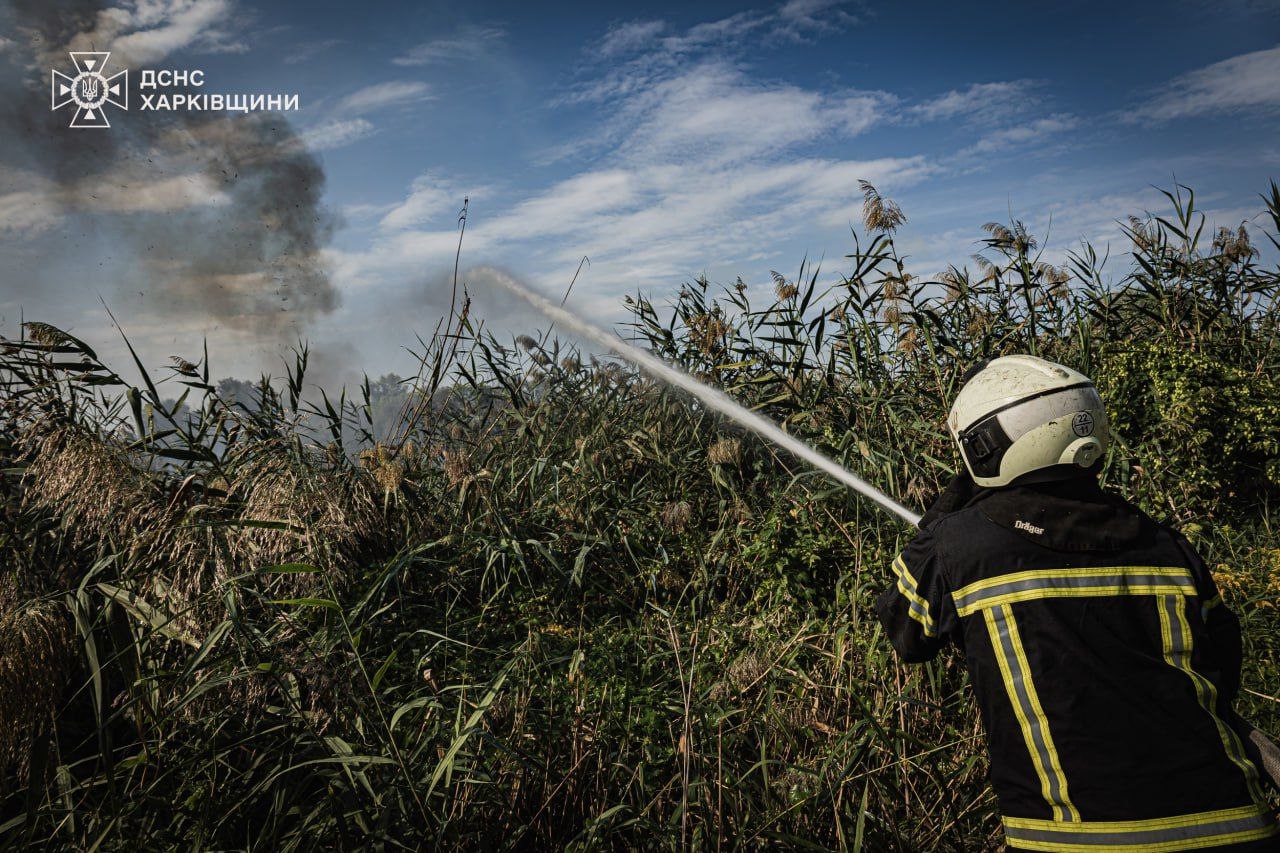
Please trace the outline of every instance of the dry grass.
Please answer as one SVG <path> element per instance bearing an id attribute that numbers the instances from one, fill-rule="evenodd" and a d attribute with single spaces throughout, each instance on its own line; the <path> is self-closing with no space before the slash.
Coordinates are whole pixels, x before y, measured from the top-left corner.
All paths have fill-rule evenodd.
<path id="1" fill-rule="evenodd" d="M 163 531 L 168 525 L 159 523 L 166 513 L 166 503 L 160 489 L 108 436 L 90 433 L 75 425 L 48 425 L 37 423 L 27 428 L 20 440 L 25 450 L 23 458 L 28 464 L 27 473 L 31 487 L 25 495 L 33 507 L 56 512 L 62 526 L 77 540 L 83 542 L 103 541 L 121 543 L 135 539 L 135 531 Z"/>
<path id="2" fill-rule="evenodd" d="M 0 617 L 0 775 L 0 792 L 25 787 L 29 768 L 27 761 L 33 735 L 51 727 L 63 693 L 73 673 L 70 629 L 65 614 L 57 605 L 47 602 L 32 602 L 6 611 Z"/>

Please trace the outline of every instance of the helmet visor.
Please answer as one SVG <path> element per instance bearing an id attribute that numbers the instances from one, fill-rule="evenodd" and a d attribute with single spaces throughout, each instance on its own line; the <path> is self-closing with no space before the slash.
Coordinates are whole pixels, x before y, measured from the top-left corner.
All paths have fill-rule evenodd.
<path id="1" fill-rule="evenodd" d="M 998 478 L 1005 453 L 1017 440 L 1030 431 L 1062 417 L 1073 416 L 1072 428 L 1078 436 L 1092 435 L 1096 420 L 1087 412 L 1103 410 L 1103 403 L 1092 383 L 1083 383 L 1028 397 L 990 413 L 961 432 L 957 437 L 961 451 L 974 476 L 984 478 Z"/>

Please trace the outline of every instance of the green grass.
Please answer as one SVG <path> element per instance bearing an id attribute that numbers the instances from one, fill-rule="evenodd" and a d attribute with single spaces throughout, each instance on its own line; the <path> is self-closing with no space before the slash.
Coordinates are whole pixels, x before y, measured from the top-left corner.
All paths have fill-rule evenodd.
<path id="1" fill-rule="evenodd" d="M 38 323 L 0 352 L 3 526 L 0 530 L 0 844 L 83 849 L 385 847 L 804 847 L 863 850 L 977 850 L 1001 843 L 979 725 L 955 654 L 918 668 L 899 665 L 874 620 L 872 603 L 910 529 L 669 391 L 552 341 L 497 342 L 463 309 L 422 348 L 422 369 L 391 419 L 370 390 L 305 402 L 306 352 L 249 407 L 219 397 L 206 356 L 175 364 L 166 383 L 129 382 L 78 339 Z M 1121 436 L 1106 465 L 1108 483 L 1185 528 L 1207 556 L 1246 629 L 1243 713 L 1271 735 L 1280 734 L 1280 542 L 1269 509 L 1280 490 L 1280 386 L 1277 382 L 1277 271 L 1234 232 L 1205 236 L 1189 190 L 1176 189 L 1167 215 L 1131 221 L 1132 265 L 1107 274 L 1090 246 L 1053 268 L 1021 225 L 988 225 L 981 259 L 929 282 L 907 279 L 883 198 L 869 196 L 869 223 L 829 289 L 807 265 L 760 306 L 740 287 L 687 283 L 664 308 L 634 296 L 631 333 L 643 345 L 761 410 L 904 502 L 921 506 L 957 464 L 940 423 L 962 368 L 979 357 L 1017 351 L 1038 353 L 1096 376 Z M 1280 191 L 1271 186 L 1252 232 L 1274 258 Z"/>

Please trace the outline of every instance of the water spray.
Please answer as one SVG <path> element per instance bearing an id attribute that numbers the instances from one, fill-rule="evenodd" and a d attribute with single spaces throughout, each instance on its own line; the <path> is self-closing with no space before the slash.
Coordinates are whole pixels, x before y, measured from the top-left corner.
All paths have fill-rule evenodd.
<path id="1" fill-rule="evenodd" d="M 746 408 L 722 391 L 702 383 L 680 370 L 669 365 L 649 352 L 628 343 L 583 319 L 522 284 L 508 274 L 492 268 L 481 268 L 476 271 L 491 277 L 495 283 L 522 299 L 553 321 L 562 325 L 581 337 L 610 350 L 657 380 L 687 392 L 708 406 L 856 491 L 913 526 L 919 523 L 920 516 L 829 458 L 783 430 L 770 419 Z"/>

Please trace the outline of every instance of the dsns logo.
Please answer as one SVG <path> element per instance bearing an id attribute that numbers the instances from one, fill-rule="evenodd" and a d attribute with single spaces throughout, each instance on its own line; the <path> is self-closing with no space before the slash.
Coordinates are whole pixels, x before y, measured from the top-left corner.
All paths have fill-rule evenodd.
<path id="1" fill-rule="evenodd" d="M 77 74 L 73 77 L 54 70 L 51 79 L 51 102 L 53 111 L 74 104 L 75 110 L 70 122 L 71 128 L 104 128 L 110 126 L 105 109 L 109 105 L 128 110 L 128 70 L 122 70 L 109 77 L 105 76 L 105 67 L 110 56 L 109 52 L 72 51 L 70 55 Z"/>

